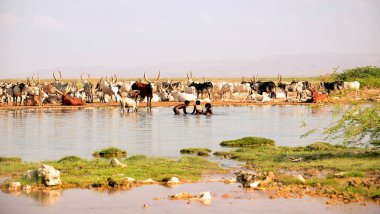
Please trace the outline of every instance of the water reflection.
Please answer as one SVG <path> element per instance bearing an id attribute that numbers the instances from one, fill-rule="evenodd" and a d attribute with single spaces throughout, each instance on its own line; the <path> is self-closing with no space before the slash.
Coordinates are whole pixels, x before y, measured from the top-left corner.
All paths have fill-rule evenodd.
<path id="1" fill-rule="evenodd" d="M 58 159 L 68 155 L 76 155 L 90 159 L 93 151 L 110 146 L 114 146 L 127 150 L 129 155 L 139 154 L 161 156 L 177 157 L 181 148 L 192 147 L 207 147 L 215 151 L 221 149 L 219 143 L 224 140 L 240 138 L 246 136 L 260 136 L 274 139 L 278 145 L 291 146 L 305 145 L 322 140 L 320 135 L 316 134 L 304 139 L 299 137 L 311 128 L 327 126 L 331 120 L 331 110 L 328 108 L 312 109 L 306 106 L 254 106 L 250 107 L 214 107 L 215 115 L 209 116 L 197 115 L 173 115 L 171 108 L 153 108 L 151 112 L 141 111 L 129 114 L 121 114 L 119 108 L 64 109 L 44 109 L 32 110 L 0 111 L 0 140 L 0 156 L 18 156 L 27 161 Z M 307 127 L 300 128 L 301 122 L 307 123 Z"/>

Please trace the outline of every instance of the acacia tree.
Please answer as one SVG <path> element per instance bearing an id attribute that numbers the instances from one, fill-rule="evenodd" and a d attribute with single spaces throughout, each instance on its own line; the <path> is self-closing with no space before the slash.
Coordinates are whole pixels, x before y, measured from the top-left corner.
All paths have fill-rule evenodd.
<path id="1" fill-rule="evenodd" d="M 330 127 L 324 129 L 324 133 L 327 139 L 342 139 L 344 145 L 367 145 L 371 144 L 377 147 L 380 147 L 380 105 L 378 102 L 370 105 L 363 105 L 355 104 L 350 106 L 343 111 L 341 118 L 333 122 Z"/>

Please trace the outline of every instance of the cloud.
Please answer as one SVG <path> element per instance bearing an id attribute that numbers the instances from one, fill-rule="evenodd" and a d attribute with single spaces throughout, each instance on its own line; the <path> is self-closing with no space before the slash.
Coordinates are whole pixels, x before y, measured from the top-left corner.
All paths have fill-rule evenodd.
<path id="1" fill-rule="evenodd" d="M 12 14 L 6 13 L 2 13 L 4 14 L 0 14 L 0 26 L 9 26 L 17 24 L 20 22 L 20 19 L 14 15 Z"/>
<path id="2" fill-rule="evenodd" d="M 36 28 L 39 28 L 51 30 L 56 30 L 61 28 L 62 27 L 59 21 L 53 17 L 40 14 L 35 14 L 27 21 L 25 22 L 29 25 Z"/>

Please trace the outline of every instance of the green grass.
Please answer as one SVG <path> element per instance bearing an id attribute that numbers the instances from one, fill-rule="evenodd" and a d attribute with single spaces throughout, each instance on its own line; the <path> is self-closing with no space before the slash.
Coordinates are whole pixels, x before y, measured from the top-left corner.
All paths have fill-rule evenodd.
<path id="1" fill-rule="evenodd" d="M 99 184 L 106 185 L 109 177 L 119 183 L 126 177 L 131 177 L 137 180 L 144 180 L 150 178 L 157 181 L 160 181 L 166 178 L 175 176 L 182 180 L 188 180 L 195 181 L 200 180 L 203 173 L 214 173 L 225 172 L 216 163 L 212 163 L 201 157 L 191 156 L 184 156 L 177 160 L 165 158 L 156 158 L 139 155 L 128 158 L 120 161 L 128 165 L 128 167 L 110 167 L 110 160 L 104 159 L 98 159 L 88 160 L 72 156 L 65 157 L 58 161 L 47 161 L 43 163 L 52 166 L 61 172 L 61 178 L 63 185 L 82 187 L 88 187 L 94 184 Z M 7 162 L 0 165 L 0 176 L 7 176 L 12 175 L 12 180 L 19 181 L 24 184 L 35 185 L 40 185 L 41 181 L 33 179 L 26 179 L 21 175 L 28 170 L 33 170 L 39 168 L 42 163 Z"/>
<path id="2" fill-rule="evenodd" d="M 182 154 L 195 154 L 199 156 L 209 156 L 211 152 L 211 150 L 207 148 L 183 148 L 185 149 L 181 149 L 180 152 Z"/>
<path id="3" fill-rule="evenodd" d="M 275 141 L 271 139 L 259 137 L 245 137 L 243 138 L 242 138 L 234 140 L 223 141 L 219 144 L 222 146 L 231 147 L 251 147 L 270 146 L 275 146 Z"/>
<path id="4" fill-rule="evenodd" d="M 13 162 L 22 162 L 22 159 L 18 157 L 0 157 L 0 163 Z"/>
<path id="5" fill-rule="evenodd" d="M 98 151 L 95 151 L 92 155 L 95 157 L 104 157 L 108 158 L 113 157 L 126 157 L 127 155 L 127 151 L 124 151 L 118 148 L 114 147 L 107 147 L 109 148 L 102 149 Z"/>
<path id="6" fill-rule="evenodd" d="M 371 198 L 378 197 L 380 190 L 379 184 L 372 183 L 370 187 L 365 187 L 361 185 L 353 187 L 348 184 L 347 179 L 358 179 L 364 181 L 371 178 L 371 174 L 376 176 L 380 176 L 380 150 L 375 148 L 371 149 L 348 147 L 321 142 L 317 142 L 307 146 L 291 147 L 260 146 L 248 147 L 244 144 L 239 144 L 242 146 L 228 151 L 218 151 L 213 154 L 222 157 L 246 162 L 247 167 L 256 171 L 267 172 L 271 171 L 276 173 L 279 177 L 279 181 L 285 185 L 298 185 L 303 183 L 294 176 L 285 172 L 296 172 L 301 175 L 309 170 L 317 170 L 328 174 L 320 176 L 313 176 L 306 179 L 306 184 L 311 186 L 322 185 L 323 189 L 327 189 L 342 194 L 358 194 L 364 197 Z M 335 176 L 335 174 L 343 172 L 341 176 Z M 297 162 L 292 161 L 297 159 Z"/>

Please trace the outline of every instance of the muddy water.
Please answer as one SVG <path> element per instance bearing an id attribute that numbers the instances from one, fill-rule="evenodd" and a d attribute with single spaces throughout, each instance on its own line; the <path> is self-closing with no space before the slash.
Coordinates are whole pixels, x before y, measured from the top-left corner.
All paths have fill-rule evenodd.
<path id="1" fill-rule="evenodd" d="M 171 108 L 163 107 L 154 108 L 150 114 L 143 110 L 136 113 L 121 115 L 118 108 L 98 108 L 69 110 L 55 109 L 25 110 L 16 110 L 0 111 L 0 156 L 18 156 L 27 161 L 35 161 L 61 158 L 67 155 L 76 155 L 90 159 L 93 151 L 110 146 L 115 146 L 127 150 L 129 155 L 140 154 L 159 156 L 177 157 L 181 148 L 192 147 L 208 147 L 214 151 L 222 149 L 218 144 L 223 140 L 233 139 L 248 136 L 260 136 L 274 139 L 278 145 L 289 146 L 307 145 L 321 139 L 321 135 L 313 135 L 304 139 L 299 139 L 301 135 L 311 128 L 327 126 L 331 120 L 331 110 L 327 108 L 314 110 L 306 106 L 254 106 L 250 107 L 214 107 L 215 116 L 174 115 Z M 308 126 L 300 128 L 301 122 L 305 122 Z"/>
<path id="2" fill-rule="evenodd" d="M 171 189 L 160 185 L 151 185 L 135 188 L 129 191 L 109 192 L 100 192 L 89 190 L 71 189 L 60 191 L 41 192 L 28 194 L 24 193 L 10 196 L 0 191 L 0 211 L 5 214 L 12 213 L 12 214 L 25 213 L 31 214 L 44 213 L 64 214 L 69 213 L 87 213 L 98 214 L 110 213 L 114 214 L 123 213 L 226 213 L 336 213 L 378 213 L 378 206 L 362 206 L 357 204 L 341 205 L 326 205 L 326 199 L 305 197 L 300 199 L 277 199 L 273 200 L 269 199 L 267 194 L 257 191 L 247 192 L 241 189 L 237 184 L 227 185 L 223 183 L 199 183 L 195 184 L 184 184 Z M 188 202 L 183 200 L 175 201 L 168 200 L 168 196 L 182 192 L 187 192 L 194 195 L 206 191 L 211 191 L 213 198 L 208 206 L 197 201 Z M 230 198 L 222 198 L 225 193 L 230 194 Z M 143 209 L 144 204 L 150 207 Z"/>

